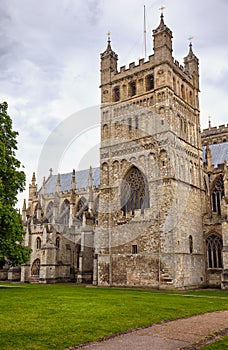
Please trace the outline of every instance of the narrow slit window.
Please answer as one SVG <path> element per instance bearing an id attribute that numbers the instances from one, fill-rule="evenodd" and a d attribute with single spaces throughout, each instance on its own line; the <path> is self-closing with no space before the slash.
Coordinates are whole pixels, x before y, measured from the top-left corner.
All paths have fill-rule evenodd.
<path id="1" fill-rule="evenodd" d="M 137 254 L 138 253 L 138 249 L 137 245 L 132 245 L 132 254 Z"/>

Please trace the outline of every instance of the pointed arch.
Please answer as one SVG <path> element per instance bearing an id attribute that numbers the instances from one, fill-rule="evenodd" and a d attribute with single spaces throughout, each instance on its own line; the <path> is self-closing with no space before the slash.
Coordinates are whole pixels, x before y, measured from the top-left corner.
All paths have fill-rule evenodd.
<path id="1" fill-rule="evenodd" d="M 60 236 L 57 236 L 56 239 L 56 246 L 59 250 L 60 246 Z"/>
<path id="2" fill-rule="evenodd" d="M 39 276 L 40 272 L 40 259 L 36 259 L 33 263 L 31 269 L 31 275 L 34 276 Z"/>
<path id="3" fill-rule="evenodd" d="M 87 209 L 87 202 L 85 198 L 86 197 L 81 197 L 78 202 L 77 204 L 76 211 L 77 215 L 76 213 L 78 219 L 82 220 L 83 211 L 86 209 Z"/>
<path id="4" fill-rule="evenodd" d="M 70 203 L 68 199 L 65 199 L 61 206 L 60 217 L 60 222 L 67 225 L 69 223 L 70 209 Z"/>
<path id="5" fill-rule="evenodd" d="M 207 237 L 206 241 L 207 257 L 207 267 L 210 268 L 221 268 L 223 267 L 222 258 L 222 249 L 223 245 L 222 238 L 216 233 L 212 233 Z"/>
<path id="6" fill-rule="evenodd" d="M 212 209 L 213 213 L 217 213 L 220 217 L 221 215 L 221 203 L 222 199 L 224 196 L 224 184 L 222 175 L 219 175 L 214 181 L 211 188 L 211 197 Z"/>
<path id="7" fill-rule="evenodd" d="M 124 213 L 126 216 L 126 212 L 131 212 L 131 214 L 134 214 L 135 210 L 140 209 L 142 214 L 145 208 L 149 208 L 149 200 L 148 185 L 146 179 L 144 175 L 136 166 L 132 166 L 128 171 L 124 177 L 122 184 L 121 191 L 121 206 Z"/>
<path id="8" fill-rule="evenodd" d="M 37 237 L 36 242 L 36 249 L 41 249 L 41 238 L 39 237 Z"/>
<path id="9" fill-rule="evenodd" d="M 48 220 L 48 222 L 52 222 L 53 215 L 54 205 L 53 201 L 50 201 L 47 206 L 46 213 L 46 217 Z"/>
<path id="10" fill-rule="evenodd" d="M 147 75 L 145 79 L 146 91 L 150 91 L 150 90 L 154 89 L 154 78 L 153 74 L 149 74 L 151 75 Z"/>

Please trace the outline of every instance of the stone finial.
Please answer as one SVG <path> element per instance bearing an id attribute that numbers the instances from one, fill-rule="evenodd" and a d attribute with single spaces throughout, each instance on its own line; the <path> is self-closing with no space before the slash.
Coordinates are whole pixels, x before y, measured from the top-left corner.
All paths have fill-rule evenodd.
<path id="1" fill-rule="evenodd" d="M 91 165 L 90 167 L 89 173 L 88 186 L 91 187 L 93 186 L 93 170 Z"/>
<path id="2" fill-rule="evenodd" d="M 72 176 L 71 187 L 74 192 L 76 189 L 76 176 L 75 169 L 73 169 Z"/>
<path id="3" fill-rule="evenodd" d="M 23 204 L 22 212 L 25 211 L 26 213 L 26 199 L 24 199 Z"/>
<path id="4" fill-rule="evenodd" d="M 207 166 L 208 170 L 211 169 L 212 165 L 212 156 L 211 151 L 209 145 L 207 145 L 206 148 L 206 158 Z"/>
<path id="5" fill-rule="evenodd" d="M 22 213 L 22 220 L 24 224 L 26 221 L 26 200 L 25 198 L 23 202 Z"/>
<path id="6" fill-rule="evenodd" d="M 47 194 L 46 193 L 46 180 L 44 176 L 43 178 L 42 191 L 43 195 Z"/>
<path id="7" fill-rule="evenodd" d="M 109 54 L 113 52 L 112 48 L 111 47 L 111 39 L 110 38 L 111 32 L 110 31 L 106 34 L 108 35 L 107 46 L 107 47 L 103 54 Z"/>
<path id="8" fill-rule="evenodd" d="M 106 50 L 102 53 L 101 54 L 101 59 L 111 56 L 110 57 L 116 58 L 114 59 L 118 60 L 118 56 L 113 50 L 111 46 L 111 40 L 110 38 L 111 32 L 109 32 L 107 33 L 108 37 Z"/>
<path id="9" fill-rule="evenodd" d="M 213 117 L 209 116 L 208 117 L 208 124 L 209 130 L 211 127 L 211 118 Z"/>
<path id="10" fill-rule="evenodd" d="M 51 167 L 49 170 L 49 176 L 50 178 L 53 174 L 53 169 Z"/>
<path id="11" fill-rule="evenodd" d="M 35 172 L 33 172 L 32 181 L 32 185 L 35 186 L 36 184 L 36 179 Z"/>
<path id="12" fill-rule="evenodd" d="M 184 59 L 185 66 L 188 63 L 192 61 L 196 61 L 198 65 L 199 62 L 198 58 L 196 56 L 193 51 L 193 48 L 192 41 L 190 41 L 189 46 L 189 50 L 188 54 Z M 193 37 L 190 37 L 189 40 L 192 40 Z"/>
<path id="13" fill-rule="evenodd" d="M 29 186 L 29 201 L 32 201 L 37 195 L 37 190 L 36 179 L 35 172 L 33 172 L 31 184 Z"/>
<path id="14" fill-rule="evenodd" d="M 59 172 L 57 176 L 56 188 L 56 192 L 59 193 L 61 188 L 60 176 Z"/>
<path id="15" fill-rule="evenodd" d="M 94 202 L 93 185 L 93 170 L 91 166 L 90 167 L 89 173 L 88 186 L 89 197 L 88 202 L 88 207 L 89 211 L 92 211 L 94 206 Z"/>
<path id="16" fill-rule="evenodd" d="M 172 37 L 172 32 L 166 25 L 164 21 L 164 17 L 163 10 L 166 8 L 163 6 L 160 8 L 161 12 L 160 21 L 159 25 L 155 30 L 154 28 L 153 33 L 154 35 L 159 33 L 165 31 Z"/>

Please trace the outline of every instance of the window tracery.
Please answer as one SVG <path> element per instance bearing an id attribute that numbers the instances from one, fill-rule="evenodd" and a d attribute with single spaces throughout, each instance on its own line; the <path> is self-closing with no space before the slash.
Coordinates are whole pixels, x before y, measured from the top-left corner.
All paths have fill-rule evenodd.
<path id="1" fill-rule="evenodd" d="M 39 276 L 40 270 L 40 259 L 37 259 L 33 262 L 31 270 L 31 275 L 34 276 Z"/>
<path id="2" fill-rule="evenodd" d="M 221 216 L 221 201 L 224 196 L 224 184 L 222 176 L 220 176 L 214 183 L 212 190 L 211 196 L 212 202 L 212 211 L 220 216 Z"/>
<path id="3" fill-rule="evenodd" d="M 222 268 L 222 245 L 223 247 L 222 239 L 216 234 L 212 234 L 208 236 L 206 240 L 207 254 L 207 264 L 208 268 Z"/>
<path id="4" fill-rule="evenodd" d="M 148 191 L 145 180 L 143 175 L 139 169 L 135 167 L 132 167 L 127 174 L 123 182 L 121 194 L 122 205 L 122 209 L 124 213 L 125 216 L 128 211 L 130 211 L 132 215 L 136 209 L 141 209 L 142 214 L 144 212 L 144 208 L 148 208 Z"/>

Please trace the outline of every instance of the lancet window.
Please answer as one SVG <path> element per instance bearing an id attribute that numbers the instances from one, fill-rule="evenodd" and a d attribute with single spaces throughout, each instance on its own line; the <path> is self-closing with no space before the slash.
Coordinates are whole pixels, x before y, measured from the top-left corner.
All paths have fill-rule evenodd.
<path id="1" fill-rule="evenodd" d="M 120 100 L 120 87 L 118 86 L 114 88 L 113 93 L 113 102 L 116 102 Z"/>
<path id="2" fill-rule="evenodd" d="M 36 240 L 36 247 L 37 249 L 41 249 L 41 239 L 39 236 Z"/>
<path id="3" fill-rule="evenodd" d="M 216 234 L 210 234 L 206 240 L 207 256 L 207 264 L 208 268 L 222 268 L 222 248 L 223 244 L 222 243 L 222 239 Z"/>
<path id="4" fill-rule="evenodd" d="M 136 94 L 136 83 L 137 82 L 133 81 L 129 83 L 129 97 L 137 95 Z"/>
<path id="5" fill-rule="evenodd" d="M 154 79 L 153 75 L 148 75 L 146 78 L 146 91 L 148 91 L 154 89 Z"/>
<path id="6" fill-rule="evenodd" d="M 224 196 L 224 185 L 222 176 L 220 176 L 214 183 L 211 194 L 212 207 L 212 211 L 220 216 L 221 214 L 221 201 Z"/>

